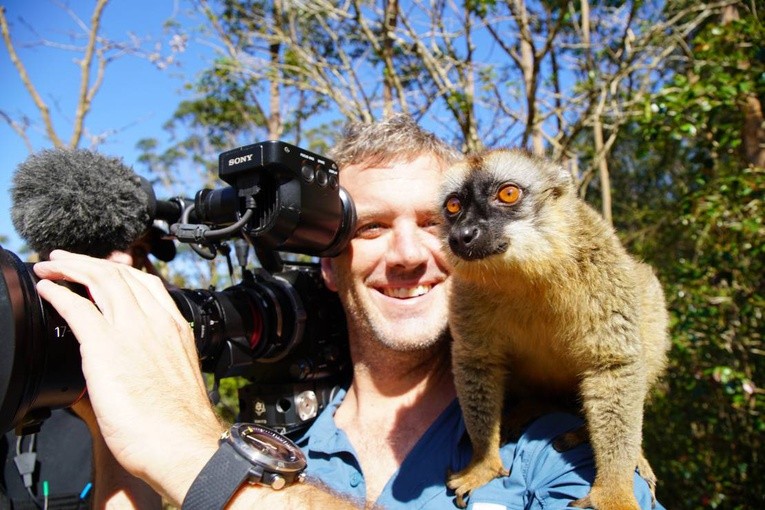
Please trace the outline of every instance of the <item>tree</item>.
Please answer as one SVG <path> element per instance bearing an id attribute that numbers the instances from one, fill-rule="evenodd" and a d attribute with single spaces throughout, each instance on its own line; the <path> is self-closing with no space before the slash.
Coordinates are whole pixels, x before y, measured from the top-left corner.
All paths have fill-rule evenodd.
<path id="1" fill-rule="evenodd" d="M 37 87 L 29 75 L 22 59 L 17 52 L 12 32 L 12 28 L 7 19 L 5 6 L 0 6 L 0 27 L 5 47 L 22 83 L 32 99 L 40 115 L 43 131 L 53 147 L 79 147 L 84 136 L 88 136 L 92 145 L 98 145 L 108 133 L 95 134 L 86 132 L 86 120 L 91 110 L 94 97 L 98 94 L 104 80 L 107 68 L 114 60 L 126 55 L 132 55 L 150 59 L 162 68 L 172 61 L 172 56 L 164 58 L 155 52 L 145 52 L 141 47 L 141 40 L 136 38 L 119 41 L 108 40 L 101 35 L 103 14 L 110 0 L 98 0 L 95 4 L 88 23 L 84 22 L 69 6 L 62 6 L 77 29 L 68 34 L 68 39 L 74 42 L 43 39 L 35 43 L 42 46 L 75 53 L 78 57 L 74 60 L 79 69 L 80 83 L 76 98 L 76 103 L 73 119 L 67 126 L 71 128 L 71 134 L 68 141 L 56 128 L 50 104 L 44 100 Z M 33 123 L 28 115 L 18 116 L 5 111 L 0 111 L 0 116 L 24 142 L 30 153 L 34 151 L 34 145 L 27 134 Z"/>
<path id="2" fill-rule="evenodd" d="M 633 221 L 647 227 L 641 235 L 632 238 L 635 246 L 658 267 L 666 287 L 673 320 L 673 349 L 664 391 L 658 393 L 646 421 L 646 448 L 661 482 L 659 494 L 667 508 L 752 508 L 762 502 L 763 486 L 762 434 L 765 429 L 763 322 L 765 280 L 763 276 L 763 194 L 765 174 L 748 139 L 752 134 L 752 112 L 747 107 L 765 98 L 765 64 L 759 54 L 765 34 L 754 2 L 728 2 L 715 4 L 713 14 L 695 24 L 684 40 L 683 51 L 672 57 L 672 78 L 647 99 L 640 124 L 630 126 L 636 160 L 632 161 L 632 183 L 617 183 L 617 189 L 629 189 L 637 205 Z M 668 15 L 688 16 L 710 5 L 676 2 L 667 6 Z M 632 233 L 642 230 L 634 224 Z"/>
<path id="3" fill-rule="evenodd" d="M 440 134 L 465 150 L 475 150 L 485 146 L 518 145 L 568 164 L 579 181 L 582 195 L 593 187 L 601 193 L 598 201 L 607 220 L 612 218 L 609 154 L 623 127 L 643 114 L 644 99 L 657 90 L 689 31 L 715 12 L 715 6 L 689 7 L 684 13 L 658 18 L 660 2 L 589 2 L 585 0 L 563 2 L 475 1 L 458 4 L 444 2 L 351 0 L 338 4 L 326 2 L 297 3 L 278 1 L 198 0 L 197 7 L 214 26 L 213 37 L 221 52 L 215 67 L 216 80 L 202 79 L 196 84 L 217 101 L 229 96 L 231 83 L 235 83 L 261 118 L 241 119 L 240 131 L 266 121 L 269 137 L 287 133 L 302 136 L 306 125 L 315 126 L 310 143 L 325 146 L 332 141 L 315 136 L 330 126 L 348 120 L 369 120 L 391 110 L 404 111 L 437 128 Z"/>

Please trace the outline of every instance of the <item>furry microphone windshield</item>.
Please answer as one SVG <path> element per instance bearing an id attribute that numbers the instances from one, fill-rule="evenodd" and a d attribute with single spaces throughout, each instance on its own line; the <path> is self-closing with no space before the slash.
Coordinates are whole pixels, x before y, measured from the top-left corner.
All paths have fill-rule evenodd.
<path id="1" fill-rule="evenodd" d="M 56 148 L 36 153 L 19 165 L 13 179 L 11 217 L 16 230 L 32 249 L 44 256 L 55 248 L 104 258 L 114 250 L 124 250 L 146 230 L 150 223 L 150 197 L 138 176 L 118 158 L 106 156 L 89 150 Z"/>

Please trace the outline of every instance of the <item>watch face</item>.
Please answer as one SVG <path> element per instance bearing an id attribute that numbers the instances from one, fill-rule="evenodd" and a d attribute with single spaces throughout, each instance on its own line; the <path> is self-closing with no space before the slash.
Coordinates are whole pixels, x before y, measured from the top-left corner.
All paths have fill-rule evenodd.
<path id="1" fill-rule="evenodd" d="M 291 440 L 267 428 L 250 424 L 240 424 L 232 428 L 231 435 L 235 447 L 239 446 L 243 448 L 245 454 L 271 468 L 282 470 L 302 470 L 306 464 L 305 457 L 300 449 Z"/>
<path id="2" fill-rule="evenodd" d="M 277 460 L 288 462 L 292 462 L 297 459 L 294 450 L 285 443 L 269 434 L 250 428 L 241 431 L 242 438 L 252 447 L 264 454 Z"/>

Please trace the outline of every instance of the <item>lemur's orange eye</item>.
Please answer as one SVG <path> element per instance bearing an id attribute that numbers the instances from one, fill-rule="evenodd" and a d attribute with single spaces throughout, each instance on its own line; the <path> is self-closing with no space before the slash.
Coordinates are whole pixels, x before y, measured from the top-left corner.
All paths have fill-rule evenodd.
<path id="1" fill-rule="evenodd" d="M 446 202 L 444 206 L 446 210 L 449 214 L 456 214 L 460 212 L 462 208 L 460 201 L 457 197 L 450 197 Z"/>
<path id="2" fill-rule="evenodd" d="M 497 193 L 497 199 L 502 203 L 510 205 L 516 203 L 520 198 L 522 193 L 520 188 L 513 184 L 506 184 L 499 189 Z"/>

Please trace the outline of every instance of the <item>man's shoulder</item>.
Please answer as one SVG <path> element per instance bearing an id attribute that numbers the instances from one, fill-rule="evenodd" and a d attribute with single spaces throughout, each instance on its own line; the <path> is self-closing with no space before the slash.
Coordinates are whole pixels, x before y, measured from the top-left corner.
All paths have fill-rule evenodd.
<path id="1" fill-rule="evenodd" d="M 573 414 L 564 412 L 552 412 L 540 416 L 526 426 L 517 440 L 506 443 L 502 448 L 503 460 L 515 469 L 520 469 L 527 481 L 540 480 L 543 474 L 547 473 L 552 476 L 561 470 L 567 469 L 573 464 L 579 465 L 592 460 L 592 452 L 587 442 L 566 451 L 558 451 L 554 445 L 556 439 L 567 433 L 581 429 L 584 424 L 582 418 Z"/>
<path id="2" fill-rule="evenodd" d="M 586 439 L 565 449 L 556 449 L 556 440 L 566 433 L 580 430 L 585 424 L 582 418 L 571 413 L 553 412 L 541 416 L 528 425 L 517 440 L 509 442 L 502 447 L 501 453 L 504 465 L 510 469 L 510 476 L 504 479 L 498 479 L 488 484 L 487 489 L 482 495 L 486 501 L 493 502 L 507 501 L 503 495 L 514 486 L 518 497 L 524 501 L 523 508 L 542 508 L 564 504 L 587 494 L 594 480 L 596 471 L 593 452 L 589 443 Z M 635 472 L 635 493 L 641 508 L 652 508 L 652 498 L 647 483 Z M 657 502 L 655 510 L 664 509 Z"/>
<path id="3" fill-rule="evenodd" d="M 574 414 L 560 411 L 562 412 L 550 412 L 542 415 L 530 422 L 524 429 L 518 441 L 518 445 L 539 447 L 551 445 L 554 440 L 561 435 L 581 428 L 585 423 L 581 417 Z"/>

